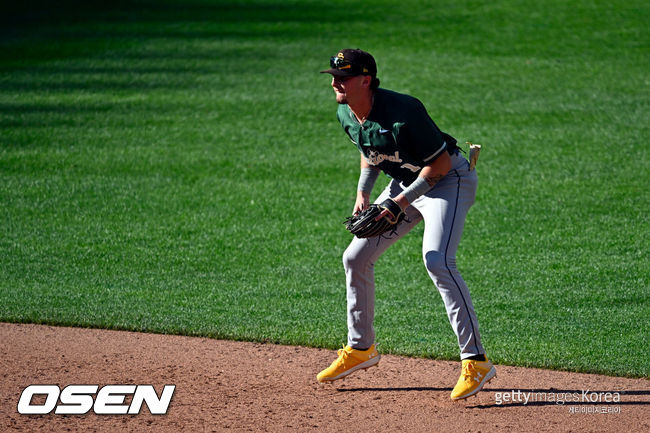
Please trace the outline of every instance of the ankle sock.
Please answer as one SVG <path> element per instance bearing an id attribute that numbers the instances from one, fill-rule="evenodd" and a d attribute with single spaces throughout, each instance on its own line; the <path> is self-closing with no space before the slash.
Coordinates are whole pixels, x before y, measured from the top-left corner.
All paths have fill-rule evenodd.
<path id="1" fill-rule="evenodd" d="M 484 354 L 480 354 L 482 355 L 477 355 L 466 358 L 465 359 L 480 361 L 486 361 L 486 358 Z"/>

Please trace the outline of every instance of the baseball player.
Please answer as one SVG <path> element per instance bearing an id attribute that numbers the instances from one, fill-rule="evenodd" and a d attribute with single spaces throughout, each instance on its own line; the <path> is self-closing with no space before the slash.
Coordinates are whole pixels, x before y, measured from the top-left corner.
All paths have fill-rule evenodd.
<path id="1" fill-rule="evenodd" d="M 357 370 L 376 365 L 381 357 L 375 348 L 374 313 L 374 263 L 392 245 L 423 220 L 425 224 L 422 247 L 424 265 L 443 299 L 450 323 L 457 337 L 462 363 L 462 372 L 451 394 L 453 400 L 466 398 L 479 392 L 485 384 L 497 374 L 495 368 L 487 358 L 480 340 L 478 323 L 468 288 L 456 267 L 456 254 L 468 210 L 474 202 L 477 186 L 477 174 L 461 154 L 453 137 L 441 131 L 428 114 L 422 103 L 417 98 L 380 88 L 375 60 L 370 54 L 358 49 L 343 49 L 330 59 L 330 68 L 320 72 L 333 75 L 331 83 L 338 104 L 337 117 L 344 131 L 360 152 L 360 174 L 353 214 L 359 213 L 369 206 L 369 197 L 380 170 L 393 179 L 377 199 L 375 203 L 390 203 L 377 218 L 393 218 L 395 211 L 388 208 L 395 204 L 407 216 L 391 235 L 371 238 L 354 238 L 344 253 L 343 262 L 346 276 L 348 345 L 338 351 L 338 358 L 317 376 L 319 383 L 340 379 Z"/>

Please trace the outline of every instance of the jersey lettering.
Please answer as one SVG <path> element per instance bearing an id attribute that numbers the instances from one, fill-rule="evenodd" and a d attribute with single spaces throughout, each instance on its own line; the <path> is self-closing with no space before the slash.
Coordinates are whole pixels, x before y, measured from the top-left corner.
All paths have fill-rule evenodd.
<path id="1" fill-rule="evenodd" d="M 417 166 L 408 163 L 404 163 L 400 168 L 405 168 L 415 173 L 419 172 L 421 169 L 421 167 Z"/>
<path id="2" fill-rule="evenodd" d="M 394 155 L 388 155 L 379 153 L 375 151 L 369 150 L 367 157 L 368 163 L 375 166 L 379 164 L 384 161 L 400 163 L 404 161 L 399 157 L 399 151 L 395 151 Z"/>

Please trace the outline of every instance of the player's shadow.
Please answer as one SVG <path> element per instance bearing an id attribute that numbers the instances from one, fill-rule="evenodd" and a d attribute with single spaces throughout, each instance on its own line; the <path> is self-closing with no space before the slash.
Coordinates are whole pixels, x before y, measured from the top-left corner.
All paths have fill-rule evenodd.
<path id="1" fill-rule="evenodd" d="M 424 391 L 432 391 L 437 392 L 448 391 L 452 391 L 452 387 L 443 387 L 445 388 L 437 387 L 366 387 L 362 388 L 338 388 L 337 391 L 340 392 L 401 392 Z"/>

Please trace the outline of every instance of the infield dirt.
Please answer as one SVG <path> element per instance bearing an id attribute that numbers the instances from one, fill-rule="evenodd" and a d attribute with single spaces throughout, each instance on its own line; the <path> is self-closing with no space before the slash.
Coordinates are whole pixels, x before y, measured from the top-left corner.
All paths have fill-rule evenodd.
<path id="1" fill-rule="evenodd" d="M 2 380 L 0 386 L 0 431 L 201 432 L 315 432 L 364 431 L 409 432 L 575 431 L 650 432 L 650 380 L 635 379 L 522 368 L 497 365 L 498 375 L 476 396 L 456 403 L 448 398 L 459 373 L 459 363 L 383 355 L 378 367 L 356 373 L 344 380 L 325 385 L 318 385 L 314 377 L 336 357 L 335 351 L 274 345 L 224 341 L 202 338 L 23 324 L 0 323 L 0 359 Z M 22 390 L 30 384 L 57 384 L 62 388 L 70 384 L 153 384 L 159 393 L 165 383 L 177 386 L 167 415 L 151 415 L 145 406 L 141 414 L 128 416 L 86 415 L 19 415 L 17 405 Z M 560 404 L 556 401 L 567 396 L 582 400 Z"/>

